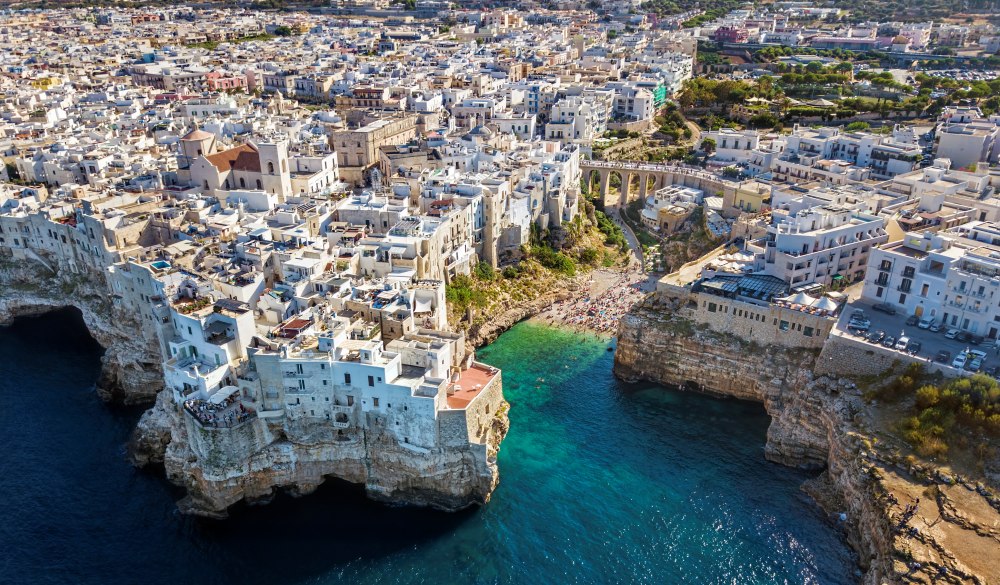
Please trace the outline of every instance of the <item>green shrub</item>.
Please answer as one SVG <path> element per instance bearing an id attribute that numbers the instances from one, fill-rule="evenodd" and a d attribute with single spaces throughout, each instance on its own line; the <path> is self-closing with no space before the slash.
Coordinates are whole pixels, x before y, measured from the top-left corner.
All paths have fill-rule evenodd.
<path id="1" fill-rule="evenodd" d="M 475 276 L 479 279 L 488 282 L 494 280 L 496 273 L 494 268 L 489 263 L 482 261 L 480 261 L 475 268 L 474 271 Z"/>

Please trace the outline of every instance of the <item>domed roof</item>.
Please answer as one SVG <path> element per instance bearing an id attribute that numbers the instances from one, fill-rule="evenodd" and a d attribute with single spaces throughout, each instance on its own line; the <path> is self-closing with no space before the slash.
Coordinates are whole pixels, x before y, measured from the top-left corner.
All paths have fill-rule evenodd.
<path id="1" fill-rule="evenodd" d="M 202 130 L 196 127 L 190 132 L 181 138 L 181 140 L 192 141 L 199 141 L 213 138 L 215 136 L 213 134 Z"/>
<path id="2" fill-rule="evenodd" d="M 471 130 L 470 134 L 483 136 L 486 137 L 490 137 L 494 134 L 490 129 L 482 125 L 478 125 Z"/>

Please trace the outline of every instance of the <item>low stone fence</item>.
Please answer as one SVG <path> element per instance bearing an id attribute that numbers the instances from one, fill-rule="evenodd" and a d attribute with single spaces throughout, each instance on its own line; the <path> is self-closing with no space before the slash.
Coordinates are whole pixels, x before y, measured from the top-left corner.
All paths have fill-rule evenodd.
<path id="1" fill-rule="evenodd" d="M 890 370 L 894 365 L 916 363 L 922 364 L 930 373 L 938 372 L 949 377 L 954 377 L 962 373 L 949 365 L 937 363 L 926 357 L 913 356 L 888 348 L 849 337 L 835 332 L 827 340 L 816 363 L 815 370 L 816 375 L 827 375 L 851 377 L 858 376 L 873 376 L 882 374 Z"/>

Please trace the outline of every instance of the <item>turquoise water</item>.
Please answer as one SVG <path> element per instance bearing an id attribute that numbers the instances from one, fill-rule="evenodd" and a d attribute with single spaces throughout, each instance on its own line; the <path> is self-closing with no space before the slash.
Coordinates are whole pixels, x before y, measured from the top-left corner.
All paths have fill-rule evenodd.
<path id="1" fill-rule="evenodd" d="M 650 385 L 624 386 L 610 375 L 612 356 L 603 341 L 524 322 L 479 353 L 481 360 L 502 367 L 513 427 L 500 452 L 501 482 L 489 506 L 456 514 L 386 507 L 367 501 L 352 487 L 332 483 L 306 498 L 280 497 L 268 507 L 237 508 L 229 520 L 218 522 L 180 517 L 173 507 L 178 494 L 158 474 L 133 470 L 125 461 L 123 447 L 138 412 L 107 409 L 93 394 L 100 350 L 66 323 L 67 315 L 23 320 L 0 333 L 0 494 L 1 583 L 287 584 L 588 583 L 851 583 L 854 564 L 846 547 L 797 487 L 808 475 L 763 461 L 762 449 L 768 420 L 759 405 L 676 392 Z"/>

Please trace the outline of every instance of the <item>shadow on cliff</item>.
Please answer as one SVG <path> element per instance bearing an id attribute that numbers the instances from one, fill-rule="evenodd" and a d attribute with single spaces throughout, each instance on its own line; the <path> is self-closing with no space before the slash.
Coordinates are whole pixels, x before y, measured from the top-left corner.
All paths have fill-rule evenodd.
<path id="1" fill-rule="evenodd" d="M 229 509 L 230 517 L 224 520 L 186 518 L 183 522 L 188 535 L 232 566 L 231 581 L 255 583 L 301 582 L 327 575 L 334 576 L 355 563 L 377 563 L 378 559 L 438 538 L 452 532 L 479 512 L 475 509 L 452 513 L 413 508 L 387 506 L 367 499 L 360 487 L 334 479 L 327 479 L 316 492 L 304 497 L 294 497 L 280 493 L 269 504 L 262 506 L 238 504 Z"/>
<path id="2" fill-rule="evenodd" d="M 64 350 L 72 350 L 99 355 L 103 354 L 104 349 L 89 332 L 81 311 L 75 307 L 67 306 L 16 317 L 8 326 L 10 331 L 26 345 L 45 346 L 55 351 Z"/>

